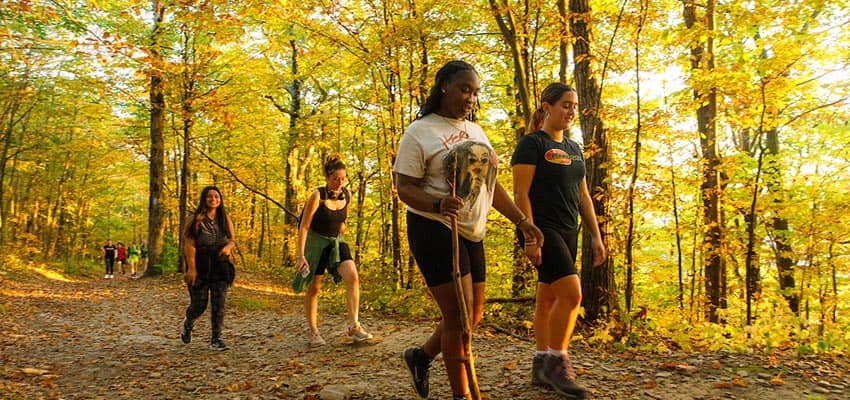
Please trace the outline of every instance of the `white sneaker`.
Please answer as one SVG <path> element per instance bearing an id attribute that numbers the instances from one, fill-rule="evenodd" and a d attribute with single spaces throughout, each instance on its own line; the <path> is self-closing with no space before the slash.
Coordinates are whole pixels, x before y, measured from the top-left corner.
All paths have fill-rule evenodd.
<path id="1" fill-rule="evenodd" d="M 110 274 L 109 277 L 109 279 L 114 279 L 114 275 L 112 274 Z"/>
<path id="2" fill-rule="evenodd" d="M 347 332 L 347 336 L 348 340 L 355 342 L 360 342 L 374 338 L 373 335 L 369 333 L 364 330 L 358 321 L 354 326 L 349 326 Z"/>
<path id="3" fill-rule="evenodd" d="M 104 277 L 104 279 L 108 279 L 110 278 L 109 274 L 105 274 Z"/>
<path id="4" fill-rule="evenodd" d="M 309 347 L 318 347 L 322 346 L 326 344 L 325 340 L 321 337 L 320 333 L 317 331 L 308 330 L 307 336 L 308 340 Z"/>

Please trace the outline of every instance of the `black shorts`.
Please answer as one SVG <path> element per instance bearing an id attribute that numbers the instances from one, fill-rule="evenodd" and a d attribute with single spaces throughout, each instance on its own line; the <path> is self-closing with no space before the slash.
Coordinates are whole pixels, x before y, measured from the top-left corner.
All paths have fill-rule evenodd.
<path id="1" fill-rule="evenodd" d="M 433 287 L 453 281 L 452 272 L 452 237 L 451 230 L 440 222 L 407 212 L 407 230 L 409 246 L 428 287 Z M 485 282 L 485 276 L 486 268 L 483 243 L 482 241 L 475 242 L 459 237 L 459 256 L 461 277 L 472 273 L 472 282 L 481 283 Z"/>
<path id="2" fill-rule="evenodd" d="M 330 245 L 323 250 L 319 260 L 315 275 L 324 275 L 329 262 L 329 259 L 332 248 Z M 350 249 L 347 243 L 341 242 L 339 245 L 339 249 L 340 263 L 341 263 L 347 260 L 353 260 L 351 254 Z"/>
<path id="3" fill-rule="evenodd" d="M 575 264 L 577 251 L 578 231 L 572 231 L 560 230 L 549 228 L 540 228 L 544 236 L 544 241 L 542 249 L 542 261 L 541 265 L 536 266 L 538 273 L 538 282 L 551 284 L 561 278 L 571 275 L 577 275 L 577 270 Z"/>

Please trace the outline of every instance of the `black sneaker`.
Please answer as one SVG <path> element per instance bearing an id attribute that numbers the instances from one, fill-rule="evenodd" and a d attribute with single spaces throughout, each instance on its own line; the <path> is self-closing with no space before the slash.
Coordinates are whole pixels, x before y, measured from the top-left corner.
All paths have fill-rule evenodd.
<path id="1" fill-rule="evenodd" d="M 421 348 L 408 348 L 403 352 L 402 357 L 411 375 L 413 385 L 416 392 L 422 399 L 427 399 L 429 394 L 429 371 L 431 360 L 425 354 Z"/>
<path id="2" fill-rule="evenodd" d="M 181 339 L 184 344 L 189 344 L 191 341 L 191 335 L 192 327 L 187 318 L 184 318 L 183 323 L 182 321 L 181 336 L 180 334 Z"/>
<path id="3" fill-rule="evenodd" d="M 570 360 L 568 355 L 563 357 L 547 354 L 544 360 L 543 367 L 544 373 L 540 374 L 541 381 L 548 385 L 559 394 L 570 399 L 586 399 L 587 393 L 585 389 L 579 386 L 574 382 L 575 374 Z"/>
<path id="4" fill-rule="evenodd" d="M 226 350 L 228 349 L 224 342 L 219 338 L 215 338 L 210 341 L 209 347 L 211 350 L 222 351 Z"/>
<path id="5" fill-rule="evenodd" d="M 543 370 L 544 359 L 544 355 L 538 355 L 536 354 L 533 358 L 532 364 L 531 375 L 531 384 L 534 386 L 543 386 L 544 384 L 540 377 Z"/>

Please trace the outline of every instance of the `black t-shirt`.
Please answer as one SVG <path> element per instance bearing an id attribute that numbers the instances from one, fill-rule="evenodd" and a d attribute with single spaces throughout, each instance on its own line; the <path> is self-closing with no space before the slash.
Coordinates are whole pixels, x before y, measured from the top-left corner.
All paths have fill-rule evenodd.
<path id="1" fill-rule="evenodd" d="M 117 247 L 113 244 L 108 244 L 103 246 L 104 254 L 105 258 L 110 259 L 114 259 L 116 254 Z"/>
<path id="2" fill-rule="evenodd" d="M 576 231 L 578 227 L 580 184 L 585 175 L 585 163 L 580 145 L 565 137 L 562 142 L 554 142 L 544 131 L 538 131 L 520 138 L 511 160 L 511 165 L 528 164 L 536 166 L 529 192 L 534 222 L 536 226 L 561 230 Z"/>

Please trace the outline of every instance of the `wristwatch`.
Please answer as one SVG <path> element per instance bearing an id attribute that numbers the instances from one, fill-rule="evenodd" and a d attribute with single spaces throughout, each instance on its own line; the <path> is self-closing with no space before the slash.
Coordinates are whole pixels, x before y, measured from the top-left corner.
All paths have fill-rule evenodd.
<path id="1" fill-rule="evenodd" d="M 438 213 L 440 212 L 441 208 L 442 198 L 437 198 L 439 199 L 435 200 L 432 206 L 432 208 L 433 212 Z"/>

